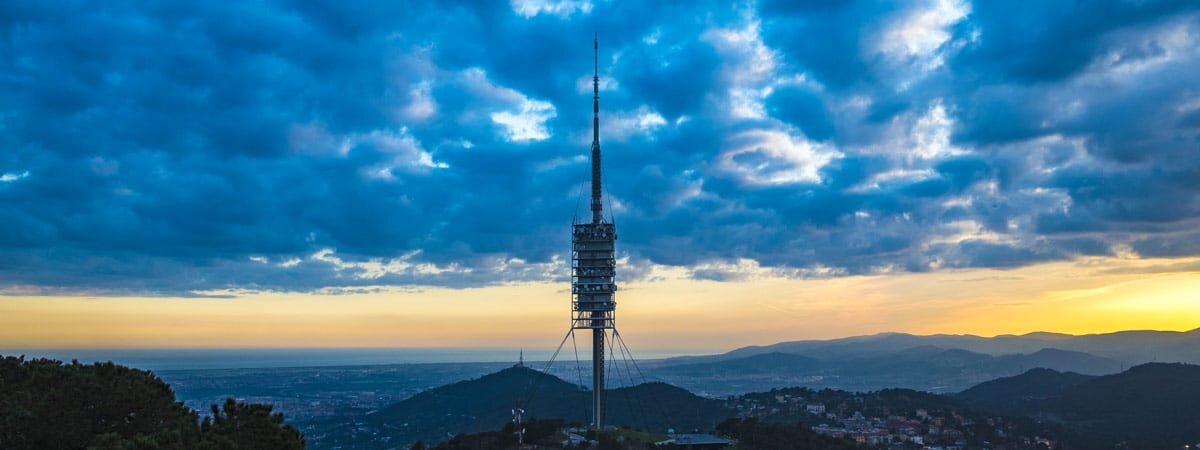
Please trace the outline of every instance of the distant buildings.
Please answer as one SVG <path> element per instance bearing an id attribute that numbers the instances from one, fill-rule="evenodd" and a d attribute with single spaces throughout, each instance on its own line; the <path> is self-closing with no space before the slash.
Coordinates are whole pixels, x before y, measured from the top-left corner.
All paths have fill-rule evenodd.
<path id="1" fill-rule="evenodd" d="M 785 423 L 798 422 L 809 425 L 815 433 L 835 438 L 851 440 L 861 444 L 880 449 L 959 450 L 979 448 L 978 443 L 991 442 L 985 448 L 1004 449 L 1056 449 L 1057 443 L 1053 440 L 1033 434 L 1029 431 L 1003 419 L 972 415 L 950 408 L 921 408 L 909 409 L 876 393 L 864 393 L 794 389 L 752 394 L 731 400 L 730 406 L 742 417 Z"/>

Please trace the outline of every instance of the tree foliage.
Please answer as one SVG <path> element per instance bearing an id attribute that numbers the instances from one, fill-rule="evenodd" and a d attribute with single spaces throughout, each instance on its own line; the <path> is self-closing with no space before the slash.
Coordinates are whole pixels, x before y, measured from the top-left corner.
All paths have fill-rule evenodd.
<path id="1" fill-rule="evenodd" d="M 150 372 L 109 363 L 81 364 L 76 361 L 66 364 L 54 360 L 5 357 L 0 360 L 0 449 L 170 449 L 225 450 L 271 448 L 285 449 L 305 447 L 303 436 L 296 428 L 283 423 L 282 414 L 272 413 L 270 405 L 246 404 L 229 399 L 220 411 L 214 406 L 214 415 L 200 422 L 198 413 L 178 402 L 169 386 Z"/>
<path id="2" fill-rule="evenodd" d="M 304 449 L 303 435 L 295 428 L 284 423 L 284 416 L 279 413 L 273 413 L 271 405 L 259 404 L 249 404 L 237 402 L 233 399 L 227 399 L 221 409 L 212 404 L 212 416 L 204 419 L 200 427 L 203 443 L 219 448 L 240 449 Z"/>

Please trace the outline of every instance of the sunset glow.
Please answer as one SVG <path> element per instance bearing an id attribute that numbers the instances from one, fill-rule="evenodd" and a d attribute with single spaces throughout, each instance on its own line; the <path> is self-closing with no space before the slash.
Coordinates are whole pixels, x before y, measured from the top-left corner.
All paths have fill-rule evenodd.
<path id="1" fill-rule="evenodd" d="M 1192 295 L 1200 290 L 1200 271 L 1157 272 L 1172 265 L 1193 264 L 1200 260 L 1092 260 L 1044 264 L 1009 270 L 960 270 L 935 273 L 841 277 L 803 280 L 757 275 L 740 282 L 692 281 L 663 268 L 660 280 L 626 284 L 622 291 L 620 324 L 630 340 L 642 348 L 714 351 L 787 340 L 830 338 L 890 331 L 920 334 L 973 334 L 986 336 L 1044 331 L 1080 334 L 1136 329 L 1190 331 L 1200 322 L 1200 305 Z M 566 322 L 568 303 L 564 286 L 558 283 L 525 283 L 500 286 L 460 289 L 429 287 L 401 289 L 381 288 L 380 292 L 336 295 L 268 293 L 242 293 L 229 298 L 96 297 L 8 297 L 0 300 L 0 342 L 12 348 L 161 347 L 543 347 L 560 338 Z"/>

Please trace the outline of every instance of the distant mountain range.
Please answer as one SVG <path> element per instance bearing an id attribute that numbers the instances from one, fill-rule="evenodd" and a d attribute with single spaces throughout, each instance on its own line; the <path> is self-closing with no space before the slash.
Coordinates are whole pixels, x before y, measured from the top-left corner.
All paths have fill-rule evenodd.
<path id="1" fill-rule="evenodd" d="M 1200 365 L 1152 363 L 1138 366 L 1121 373 L 1103 376 L 1092 376 L 1041 369 L 1031 370 L 1021 375 L 985 382 L 962 392 L 955 397 L 973 406 L 1003 414 L 1024 415 L 1061 423 L 1078 433 L 1081 439 L 1092 439 L 1097 446 L 1122 439 L 1136 444 L 1131 448 L 1169 448 L 1183 442 L 1196 443 L 1200 437 Z"/>
<path id="2" fill-rule="evenodd" d="M 1124 368 L 1122 363 L 1111 359 L 1078 352 L 1053 349 L 1043 349 L 1033 353 L 995 356 L 959 349 L 946 349 L 930 346 L 921 346 L 868 357 L 847 357 L 843 359 L 818 359 L 802 355 L 774 352 L 714 361 L 655 366 L 651 373 L 655 378 L 712 396 L 724 396 L 788 386 L 801 386 L 866 391 L 897 387 L 944 393 L 957 392 L 980 382 L 1021 373 L 1032 368 L 1044 368 L 1090 374 L 1106 374 L 1119 372 Z"/>
<path id="3" fill-rule="evenodd" d="M 1025 354 L 1048 348 L 1087 353 L 1115 360 L 1130 366 L 1150 362 L 1180 362 L 1200 364 L 1200 328 L 1194 330 L 1182 332 L 1168 331 L 1124 331 L 1100 334 L 1074 335 L 1043 332 L 1037 332 L 1021 335 L 1000 335 L 991 338 L 972 335 L 916 335 L 901 333 L 885 333 L 826 340 L 809 340 L 784 342 L 763 346 L 742 347 L 719 355 L 675 357 L 662 361 L 668 365 L 725 360 L 772 352 L 795 354 L 821 359 L 871 358 L 917 347 L 929 346 L 946 349 L 959 349 L 996 356 L 1010 354 Z"/>
<path id="4" fill-rule="evenodd" d="M 800 386 L 868 391 L 892 387 L 908 388 L 943 393 L 957 392 L 980 382 L 1019 374 L 1036 367 L 1092 375 L 1113 374 L 1131 366 L 1150 361 L 1200 363 L 1200 333 L 1199 329 L 1187 332 L 1133 331 L 1078 336 L 1050 333 L 1032 333 L 1020 336 L 1006 335 L 989 338 L 970 335 L 940 335 L 922 336 L 898 333 L 889 333 L 829 340 L 798 341 L 740 348 L 720 355 L 677 357 L 652 362 L 646 365 L 655 378 L 710 396 L 725 396 L 777 387 Z"/>

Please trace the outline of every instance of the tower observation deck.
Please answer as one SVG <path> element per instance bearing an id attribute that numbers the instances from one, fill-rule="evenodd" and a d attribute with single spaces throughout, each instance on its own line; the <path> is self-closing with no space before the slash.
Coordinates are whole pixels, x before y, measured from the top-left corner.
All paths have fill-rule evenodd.
<path id="1" fill-rule="evenodd" d="M 615 294 L 617 287 L 615 280 L 615 243 L 617 236 L 615 224 L 604 221 L 602 200 L 601 155 L 599 139 L 598 40 L 594 40 L 593 115 L 593 140 L 591 146 L 591 223 L 574 223 L 572 229 L 572 330 L 589 329 L 592 333 L 593 428 L 602 429 L 605 412 L 605 349 L 608 330 L 615 330 Z"/>

